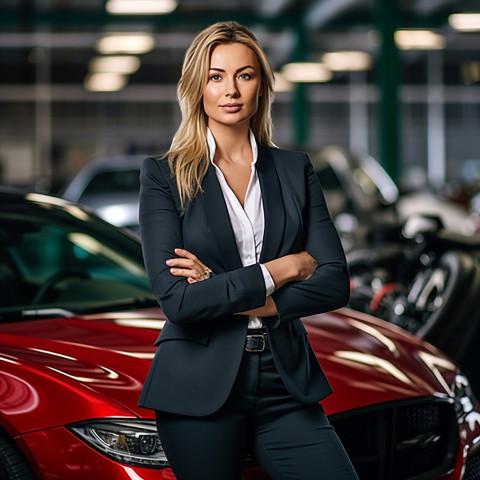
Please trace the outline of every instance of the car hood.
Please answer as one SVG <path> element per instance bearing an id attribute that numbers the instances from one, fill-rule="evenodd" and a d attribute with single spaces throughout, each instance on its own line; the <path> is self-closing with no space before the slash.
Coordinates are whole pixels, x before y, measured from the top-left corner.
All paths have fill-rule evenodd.
<path id="1" fill-rule="evenodd" d="M 138 210 L 139 206 L 138 201 L 138 191 L 132 192 L 126 191 L 122 193 L 108 193 L 84 195 L 78 202 L 89 207 L 97 213 L 103 219 L 117 226 L 123 227 L 125 226 L 138 225 Z"/>
<path id="2" fill-rule="evenodd" d="M 77 403 L 74 414 L 60 405 L 55 421 L 66 423 L 88 418 L 92 415 L 116 416 L 125 415 L 153 418 L 153 412 L 137 407 L 137 401 L 155 351 L 153 344 L 166 320 L 159 307 L 128 312 L 119 312 L 78 317 L 46 319 L 0 324 L 1 359 L 15 363 L 15 371 L 10 371 L 11 376 L 20 376 L 40 398 L 47 391 L 50 411 L 57 402 L 68 403 L 69 398 Z M 311 343 L 335 391 L 324 403 L 328 414 L 335 413 L 371 404 L 417 396 L 428 396 L 447 393 L 441 378 L 432 366 L 439 366 L 446 371 L 454 372 L 455 366 L 438 351 L 420 340 L 384 322 L 356 312 L 345 310 L 304 318 Z M 35 428 L 30 414 L 26 428 Z M 17 398 L 17 407 L 12 407 L 14 415 L 19 415 Z M 79 396 L 83 399 L 79 404 L 75 398 Z M 3 387 L 0 374 L 0 394 Z"/>
<path id="3" fill-rule="evenodd" d="M 308 332 L 310 342 L 335 392 L 322 402 L 328 414 L 379 403 L 416 397 L 453 395 L 450 388 L 458 371 L 456 363 L 432 345 L 414 336 L 401 328 L 366 314 L 345 308 L 341 310 L 327 314 L 308 317 L 303 320 Z"/>

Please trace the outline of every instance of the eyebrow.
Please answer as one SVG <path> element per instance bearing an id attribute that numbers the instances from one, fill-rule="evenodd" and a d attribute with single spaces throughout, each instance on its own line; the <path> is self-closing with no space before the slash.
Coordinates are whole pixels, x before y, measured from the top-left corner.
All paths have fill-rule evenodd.
<path id="1" fill-rule="evenodd" d="M 235 73 L 237 73 L 246 69 L 250 68 L 256 71 L 254 67 L 250 65 L 246 65 L 246 66 L 241 67 L 236 70 Z M 225 70 L 219 67 L 210 67 L 209 69 L 210 71 L 213 70 L 221 72 L 225 72 Z"/>

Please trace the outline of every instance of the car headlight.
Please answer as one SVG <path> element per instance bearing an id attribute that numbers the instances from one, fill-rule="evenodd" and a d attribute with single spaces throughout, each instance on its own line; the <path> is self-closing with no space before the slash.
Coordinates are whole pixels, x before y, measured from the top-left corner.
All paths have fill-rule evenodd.
<path id="1" fill-rule="evenodd" d="M 104 419 L 106 420 L 93 420 L 69 426 L 71 431 L 92 447 L 109 458 L 128 465 L 155 468 L 164 468 L 170 466 L 163 451 L 154 420 Z"/>
<path id="2" fill-rule="evenodd" d="M 459 415 L 471 412 L 474 408 L 475 402 L 475 397 L 471 388 L 468 380 L 466 376 L 460 373 L 458 373 L 455 377 L 452 387 L 452 391 L 454 395 L 456 413 Z"/>

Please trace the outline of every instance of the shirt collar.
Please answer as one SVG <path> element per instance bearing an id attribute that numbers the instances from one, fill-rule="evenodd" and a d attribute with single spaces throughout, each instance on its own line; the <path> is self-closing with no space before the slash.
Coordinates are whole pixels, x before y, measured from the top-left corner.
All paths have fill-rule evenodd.
<path id="1" fill-rule="evenodd" d="M 213 164 L 216 148 L 216 142 L 211 131 L 207 126 L 207 142 L 209 150 L 210 162 Z M 249 138 L 251 146 L 253 156 L 253 160 L 252 164 L 255 164 L 257 162 L 258 154 L 258 149 L 255 137 L 252 129 L 249 129 Z"/>

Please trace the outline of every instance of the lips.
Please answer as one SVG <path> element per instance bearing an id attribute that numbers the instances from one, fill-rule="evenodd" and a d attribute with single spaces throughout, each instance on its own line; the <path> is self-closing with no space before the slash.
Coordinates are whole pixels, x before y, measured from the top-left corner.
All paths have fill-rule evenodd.
<path id="1" fill-rule="evenodd" d="M 239 111 L 242 107 L 244 105 L 237 103 L 227 103 L 229 104 L 225 104 L 221 105 L 221 108 L 228 112 L 233 113 Z"/>

